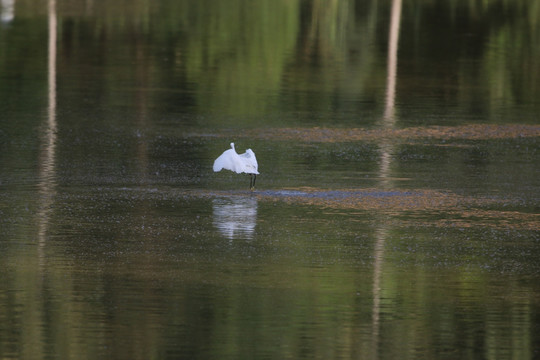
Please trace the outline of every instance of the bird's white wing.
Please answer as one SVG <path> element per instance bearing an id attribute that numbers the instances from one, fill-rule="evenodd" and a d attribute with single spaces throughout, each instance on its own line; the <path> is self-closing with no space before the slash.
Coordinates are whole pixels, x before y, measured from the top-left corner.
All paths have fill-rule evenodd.
<path id="1" fill-rule="evenodd" d="M 232 171 L 239 173 L 243 172 L 243 165 L 239 158 L 238 154 L 232 149 L 227 150 L 215 160 L 213 167 L 214 172 L 220 171 L 224 169 Z"/>
<path id="2" fill-rule="evenodd" d="M 251 149 L 247 149 L 245 153 L 239 155 L 242 159 L 244 165 L 244 169 L 243 172 L 250 174 L 259 174 L 258 169 L 258 165 L 255 154 Z"/>

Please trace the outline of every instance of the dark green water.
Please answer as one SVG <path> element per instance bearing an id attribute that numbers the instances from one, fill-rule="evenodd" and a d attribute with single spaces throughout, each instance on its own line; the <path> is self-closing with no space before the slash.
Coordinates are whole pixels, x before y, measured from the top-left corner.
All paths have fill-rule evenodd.
<path id="1" fill-rule="evenodd" d="M 540 356 L 540 37 L 540 1 L 226 1 L 180 1 L 1 0 L 0 13 L 0 358 L 10 359 L 244 359 L 532 359 Z M 257 154 L 260 174 L 255 192 L 248 191 L 249 176 L 211 170 L 213 162 L 234 140 L 240 153 L 250 147 Z"/>

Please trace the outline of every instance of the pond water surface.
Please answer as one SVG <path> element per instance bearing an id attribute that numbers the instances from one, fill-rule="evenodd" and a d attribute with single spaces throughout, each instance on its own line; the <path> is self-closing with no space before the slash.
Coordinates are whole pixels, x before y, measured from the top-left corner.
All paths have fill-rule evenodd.
<path id="1" fill-rule="evenodd" d="M 540 0 L 450 1 L 284 1 L 183 1 L 1 0 L 0 18 L 0 359 L 42 359 L 244 359 L 531 359 L 540 357 L 540 42 Z M 239 153 L 250 147 L 256 153 L 260 170 L 255 191 L 249 191 L 249 175 L 212 171 L 213 160 L 234 142 Z"/>

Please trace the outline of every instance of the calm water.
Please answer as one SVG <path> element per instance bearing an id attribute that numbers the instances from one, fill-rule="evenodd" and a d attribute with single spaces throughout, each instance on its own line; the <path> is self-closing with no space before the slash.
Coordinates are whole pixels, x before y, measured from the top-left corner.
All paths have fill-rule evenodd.
<path id="1" fill-rule="evenodd" d="M 244 359 L 534 359 L 540 355 L 540 0 L 450 1 L 233 1 L 1 0 L 0 18 L 0 358 L 25 359 Z M 260 164 L 256 192 L 248 191 L 249 176 L 212 171 L 212 162 L 233 140 L 240 152 L 252 147 Z"/>

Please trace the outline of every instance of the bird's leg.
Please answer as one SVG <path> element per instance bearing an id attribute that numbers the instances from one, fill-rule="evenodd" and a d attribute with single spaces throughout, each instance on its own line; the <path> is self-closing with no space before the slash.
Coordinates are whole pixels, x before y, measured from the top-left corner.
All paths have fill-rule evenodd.
<path id="1" fill-rule="evenodd" d="M 250 190 L 253 191 L 255 186 L 255 184 L 256 174 L 250 174 Z"/>

